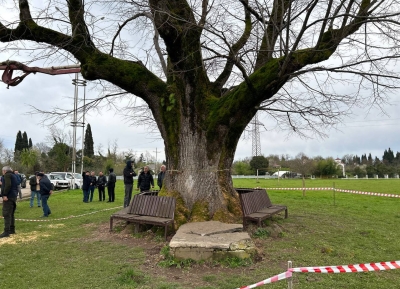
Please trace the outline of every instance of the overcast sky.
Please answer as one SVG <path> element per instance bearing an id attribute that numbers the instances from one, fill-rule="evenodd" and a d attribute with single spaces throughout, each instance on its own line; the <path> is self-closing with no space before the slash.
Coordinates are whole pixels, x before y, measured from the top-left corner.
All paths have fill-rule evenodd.
<path id="1" fill-rule="evenodd" d="M 398 112 L 399 102 L 393 95 L 392 106 L 386 106 L 387 116 L 383 116 L 379 110 L 365 111 L 359 111 L 350 118 L 344 120 L 343 125 L 338 126 L 338 130 L 329 130 L 327 139 L 301 139 L 295 135 L 287 136 L 287 131 L 274 131 L 268 122 L 264 122 L 266 129 L 260 128 L 262 154 L 266 155 L 273 154 L 287 154 L 293 157 L 301 151 L 309 156 L 335 157 L 341 157 L 346 154 L 360 155 L 366 153 L 381 158 L 384 150 L 390 147 L 395 153 L 400 150 L 400 129 L 398 124 L 400 119 Z M 51 76 L 37 73 L 30 75 L 18 86 L 7 89 L 5 83 L 0 83 L 0 103 L 3 119 L 0 136 L 7 148 L 13 149 L 18 130 L 25 131 L 35 144 L 39 142 L 45 142 L 50 130 L 41 124 L 43 116 L 28 114 L 32 110 L 31 105 L 50 110 L 54 105 L 72 109 L 74 88 L 71 82 L 73 75 Z M 91 124 L 95 148 L 101 142 L 104 154 L 109 143 L 113 143 L 117 139 L 119 152 L 131 149 L 138 155 L 148 152 L 155 156 L 156 149 L 158 162 L 165 159 L 163 141 L 152 134 L 148 134 L 145 127 L 130 126 L 120 115 L 113 111 L 103 111 L 99 114 L 93 112 L 86 116 L 86 122 Z M 251 138 L 242 138 L 238 145 L 235 159 L 241 159 L 251 156 L 252 152 Z M 57 127 L 72 130 L 68 122 L 72 119 L 68 119 L 65 124 L 61 124 Z M 87 98 L 96 97 L 96 91 L 87 90 Z M 80 127 L 77 132 L 78 137 L 82 137 L 82 130 Z M 83 89 L 79 93 L 83 98 Z M 261 116 L 259 121 L 264 121 Z M 4 58 L 0 54 L 0 59 Z"/>

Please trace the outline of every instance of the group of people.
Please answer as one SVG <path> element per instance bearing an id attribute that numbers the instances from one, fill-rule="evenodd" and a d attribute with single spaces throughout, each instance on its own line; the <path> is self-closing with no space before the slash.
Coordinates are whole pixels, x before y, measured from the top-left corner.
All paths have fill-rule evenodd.
<path id="1" fill-rule="evenodd" d="M 15 234 L 15 218 L 14 216 L 17 205 L 17 201 L 18 195 L 22 200 L 21 183 L 21 177 L 17 171 L 13 171 L 9 166 L 2 167 L 2 175 L 0 179 L 1 194 L 0 195 L 3 201 L 2 206 L 2 212 L 4 220 L 4 232 L 0 234 L 0 238 L 8 237 L 12 234 Z M 87 171 L 82 174 L 83 180 L 82 191 L 83 189 L 83 202 L 87 203 L 92 202 L 95 188 L 98 187 L 99 197 L 99 201 L 105 201 L 105 187 L 107 187 L 108 193 L 108 202 L 114 202 L 115 198 L 115 191 L 116 175 L 111 167 L 109 171 L 108 181 L 106 176 L 101 171 L 97 178 L 94 171 L 91 172 Z M 34 176 L 29 179 L 29 183 L 31 191 L 30 206 L 32 208 L 34 204 L 34 198 L 36 197 L 38 207 L 42 207 L 43 211 L 42 217 L 47 217 L 52 213 L 48 204 L 48 199 L 53 192 L 51 183 L 47 176 L 42 172 L 37 171 Z M 126 167 L 124 168 L 123 175 L 125 188 L 124 207 L 129 206 L 131 200 L 134 183 L 135 172 L 131 161 L 127 161 Z M 152 175 L 148 166 L 145 166 L 139 173 L 137 184 L 137 190 L 144 192 L 154 188 L 154 180 Z M 162 165 L 156 182 L 161 190 L 162 187 L 166 172 L 166 166 Z"/>
<path id="2" fill-rule="evenodd" d="M 82 188 L 83 194 L 83 202 L 87 203 L 93 201 L 93 197 L 95 188 L 98 188 L 99 197 L 99 201 L 105 201 L 105 187 L 108 186 L 108 194 L 109 198 L 108 202 L 113 202 L 115 197 L 114 187 L 115 189 L 116 176 L 112 169 L 110 169 L 109 179 L 104 175 L 102 171 L 99 172 L 99 176 L 97 178 L 94 171 L 88 172 L 90 171 L 83 172 L 82 176 L 83 178 Z"/>
<path id="3" fill-rule="evenodd" d="M 116 175 L 114 171 L 112 167 L 109 171 L 108 181 L 106 176 L 101 171 L 97 178 L 94 171 L 87 171 L 82 174 L 83 180 L 82 190 L 83 192 L 83 202 L 87 203 L 92 202 L 95 188 L 98 187 L 99 197 L 99 201 L 105 201 L 105 189 L 107 186 L 108 196 L 108 202 L 115 202 L 115 191 Z M 132 194 L 134 185 L 134 179 L 137 175 L 132 165 L 132 161 L 128 160 L 123 171 L 123 176 L 125 189 L 124 202 L 124 207 L 128 207 L 132 198 Z M 148 191 L 152 188 L 154 188 L 154 180 L 148 166 L 144 166 L 138 176 L 137 189 L 141 192 Z M 162 188 L 162 184 L 166 173 L 166 166 L 162 165 L 158 176 L 157 183 L 160 189 Z"/>
<path id="4" fill-rule="evenodd" d="M 18 171 L 14 171 L 8 166 L 4 166 L 2 169 L 2 175 L 0 180 L 2 204 L 2 213 L 4 220 L 4 230 L 0 237 L 1 238 L 9 237 L 11 234 L 15 234 L 15 212 L 17 205 L 17 200 L 18 194 L 22 199 L 22 194 L 20 189 L 21 183 L 19 176 Z M 31 189 L 35 188 L 35 195 L 38 191 L 40 195 L 40 200 L 37 195 L 38 202 L 38 206 L 43 208 L 43 213 L 42 217 L 47 217 L 52 213 L 47 202 L 50 196 L 53 192 L 50 180 L 45 176 L 43 172 L 36 172 L 35 177 L 36 180 L 34 185 L 32 179 Z M 31 208 L 33 205 L 33 200 L 31 196 Z"/>
<path id="5" fill-rule="evenodd" d="M 127 164 L 123 172 L 125 190 L 124 201 L 124 207 L 128 207 L 132 198 L 132 194 L 134 183 L 134 178 L 136 174 L 132 166 L 132 162 L 127 160 Z M 137 184 L 137 190 L 140 190 L 140 192 L 144 192 L 148 191 L 154 187 L 154 179 L 150 171 L 148 166 L 144 166 L 142 170 L 139 173 Z M 157 184 L 161 190 L 166 171 L 166 166 L 162 165 L 160 169 L 160 173 L 158 175 L 157 180 Z"/>

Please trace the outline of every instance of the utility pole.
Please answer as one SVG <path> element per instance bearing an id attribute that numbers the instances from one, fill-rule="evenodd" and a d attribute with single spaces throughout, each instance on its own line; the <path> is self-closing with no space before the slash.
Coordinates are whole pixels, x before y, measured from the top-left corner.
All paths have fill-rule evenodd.
<path id="1" fill-rule="evenodd" d="M 259 126 L 260 124 L 258 120 L 258 111 L 253 118 L 252 123 L 252 156 L 261 156 L 261 150 L 260 137 Z"/>
<path id="2" fill-rule="evenodd" d="M 158 153 L 158 149 L 157 147 L 155 151 L 152 151 L 156 153 L 155 170 L 155 173 L 157 173 L 157 159 Z"/>

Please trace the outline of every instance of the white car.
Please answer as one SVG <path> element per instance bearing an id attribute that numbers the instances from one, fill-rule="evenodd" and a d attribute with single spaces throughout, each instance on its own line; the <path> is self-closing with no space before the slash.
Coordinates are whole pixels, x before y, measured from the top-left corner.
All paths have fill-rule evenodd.
<path id="1" fill-rule="evenodd" d="M 54 174 L 55 175 L 50 174 L 46 174 L 46 175 L 52 184 L 54 190 L 65 189 L 69 189 L 70 187 L 70 183 L 68 180 L 64 180 L 60 175 Z"/>
<path id="2" fill-rule="evenodd" d="M 70 188 L 78 189 L 82 188 L 82 184 L 83 178 L 82 180 L 82 175 L 78 173 L 73 174 L 72 172 L 51 172 L 50 175 L 56 175 L 61 176 L 62 179 L 68 181 L 69 183 Z"/>

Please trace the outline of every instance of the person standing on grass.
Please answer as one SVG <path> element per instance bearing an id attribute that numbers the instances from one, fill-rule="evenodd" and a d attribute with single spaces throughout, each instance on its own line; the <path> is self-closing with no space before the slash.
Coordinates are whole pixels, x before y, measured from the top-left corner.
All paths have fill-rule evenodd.
<path id="1" fill-rule="evenodd" d="M 100 170 L 99 175 L 97 182 L 98 189 L 99 195 L 99 201 L 105 201 L 105 187 L 107 183 L 107 179 L 105 175 L 104 175 Z"/>
<path id="2" fill-rule="evenodd" d="M 149 191 L 151 186 L 151 188 L 154 188 L 154 182 L 153 177 L 149 171 L 149 167 L 147 166 L 146 165 L 143 169 L 143 171 L 139 174 L 138 181 L 137 189 L 139 190 L 140 188 L 140 192 Z"/>
<path id="3" fill-rule="evenodd" d="M 124 185 L 125 189 L 124 204 L 124 208 L 129 206 L 132 197 L 132 193 L 134 181 L 133 177 L 137 176 L 132 166 L 132 161 L 128 160 L 126 164 L 126 166 L 123 171 Z"/>
<path id="4" fill-rule="evenodd" d="M 39 172 L 38 175 L 40 188 L 41 202 L 42 202 L 43 214 L 41 217 L 48 217 L 51 213 L 50 207 L 48 205 L 48 200 L 50 196 L 53 192 L 52 188 L 52 184 L 45 174 L 43 172 Z"/>
<path id="5" fill-rule="evenodd" d="M 87 171 L 82 173 L 82 178 L 83 178 L 82 182 L 83 200 L 84 203 L 88 203 L 89 201 L 89 191 L 91 182 L 91 178 L 89 172 L 90 171 Z"/>
<path id="6" fill-rule="evenodd" d="M 4 233 L 0 234 L 0 238 L 10 237 L 10 234 L 15 234 L 15 216 L 14 216 L 17 205 L 16 206 L 18 192 L 17 177 L 9 166 L 6 166 L 2 168 L 3 179 L 2 177 L 2 183 L 1 196 L 3 201 L 2 206 L 2 213 L 4 220 Z"/>
<path id="7" fill-rule="evenodd" d="M 36 195 L 37 201 L 38 208 L 39 207 L 41 207 L 40 192 L 40 187 L 39 180 L 38 176 L 37 176 L 39 172 L 38 171 L 34 174 L 36 175 L 31 176 L 29 180 L 29 183 L 31 190 L 30 207 L 32 208 L 34 203 L 34 199 Z"/>
<path id="8" fill-rule="evenodd" d="M 18 191 L 19 199 L 22 199 L 22 190 L 21 188 L 22 178 L 17 169 L 16 171 L 15 169 L 14 174 L 16 176 L 17 180 Z"/>
<path id="9" fill-rule="evenodd" d="M 160 190 L 162 187 L 163 182 L 166 172 L 166 166 L 164 165 L 163 164 L 160 168 L 160 172 L 157 177 L 157 183 L 159 187 Z"/>
<path id="10" fill-rule="evenodd" d="M 92 170 L 90 176 L 91 182 L 89 187 L 89 191 L 90 195 L 89 201 L 92 202 L 93 198 L 94 191 L 97 184 L 97 179 L 95 175 L 95 172 L 93 171 Z"/>
<path id="11" fill-rule="evenodd" d="M 115 198 L 115 191 L 116 175 L 114 172 L 113 168 L 110 168 L 109 171 L 109 175 L 107 185 L 109 200 L 108 202 L 114 202 Z"/>

